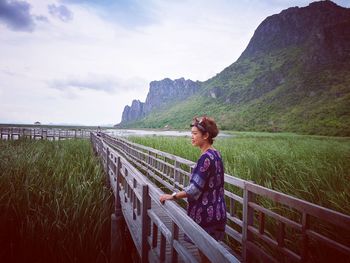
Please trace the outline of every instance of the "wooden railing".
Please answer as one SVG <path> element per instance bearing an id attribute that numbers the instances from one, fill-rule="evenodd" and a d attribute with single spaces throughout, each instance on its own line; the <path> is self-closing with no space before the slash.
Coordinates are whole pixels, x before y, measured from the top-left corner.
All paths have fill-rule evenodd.
<path id="1" fill-rule="evenodd" d="M 325 255 L 330 254 L 338 259 L 345 260 L 350 257 L 350 216 L 308 202 L 258 185 L 229 175 L 225 174 L 225 198 L 228 209 L 227 213 L 228 221 L 226 228 L 226 244 L 232 247 L 239 255 L 235 254 L 238 259 L 247 262 L 258 260 L 266 262 L 296 262 L 319 261 L 316 252 Z M 136 167 L 166 191 L 182 190 L 184 186 L 188 184 L 190 175 L 195 163 L 188 160 L 122 139 L 113 137 L 106 134 L 101 134 L 103 141 L 121 155 L 129 162 Z M 160 195 L 159 191 L 152 190 L 154 199 Z M 174 223 L 178 219 L 174 218 Z M 215 260 L 214 262 L 223 262 Z"/>
<path id="2" fill-rule="evenodd" d="M 109 180 L 115 199 L 115 208 L 117 215 L 121 209 L 142 262 L 161 262 L 165 261 L 178 262 L 199 262 L 198 252 L 193 250 L 196 247 L 200 250 L 213 262 L 240 262 L 228 250 L 209 235 L 197 224 L 190 218 L 180 206 L 173 202 L 159 203 L 159 196 L 164 193 L 148 179 L 117 151 L 107 144 L 104 138 L 99 137 L 96 133 L 91 133 L 91 140 L 94 150 L 100 157 Z M 186 233 L 196 246 L 194 247 L 180 238 L 180 233 Z M 170 228 L 166 223 L 165 217 L 170 221 Z M 166 249 L 167 245 L 170 250 Z"/>
<path id="3" fill-rule="evenodd" d="M 83 138 L 87 139 L 90 138 L 90 132 L 93 130 L 85 129 L 68 129 L 46 128 L 34 128 L 12 127 L 0 127 L 0 139 L 14 140 L 22 138 L 37 139 L 59 140 L 64 139 Z"/>

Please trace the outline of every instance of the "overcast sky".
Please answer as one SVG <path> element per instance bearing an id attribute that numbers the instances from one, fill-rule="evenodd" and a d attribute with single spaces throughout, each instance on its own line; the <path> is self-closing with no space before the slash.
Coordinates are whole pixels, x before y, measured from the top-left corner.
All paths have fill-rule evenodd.
<path id="1" fill-rule="evenodd" d="M 149 87 L 149 82 L 153 80 L 184 78 L 203 81 L 215 75 L 234 62 L 244 50 L 258 25 L 267 17 L 293 6 L 306 6 L 313 1 L 301 0 L 145 0 L 47 0 L 16 1 L 0 0 L 0 123 L 55 123 L 97 125 L 120 123 L 124 105 L 130 105 L 133 99 L 145 100 Z M 336 0 L 336 4 L 350 8 L 350 0 Z"/>

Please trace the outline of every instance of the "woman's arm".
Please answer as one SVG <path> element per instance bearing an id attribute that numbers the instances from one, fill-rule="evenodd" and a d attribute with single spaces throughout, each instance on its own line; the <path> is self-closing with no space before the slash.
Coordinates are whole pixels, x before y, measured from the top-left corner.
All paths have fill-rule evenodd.
<path id="1" fill-rule="evenodd" d="M 197 163 L 197 167 L 199 168 L 196 173 L 195 173 L 191 176 L 190 183 L 187 187 L 184 188 L 184 191 L 177 192 L 175 198 L 172 195 L 166 194 L 160 196 L 160 202 L 163 203 L 167 200 L 179 199 L 183 198 L 190 197 L 196 200 L 198 199 L 202 192 L 206 182 L 209 178 L 209 169 L 212 164 L 211 158 L 207 154 L 203 154 L 200 158 Z"/>
<path id="2" fill-rule="evenodd" d="M 165 194 L 161 195 L 160 198 L 160 202 L 163 203 L 167 200 L 171 200 L 178 199 L 186 198 L 187 197 L 187 193 L 185 191 L 181 191 L 176 193 L 175 197 L 174 199 L 173 195 Z"/>

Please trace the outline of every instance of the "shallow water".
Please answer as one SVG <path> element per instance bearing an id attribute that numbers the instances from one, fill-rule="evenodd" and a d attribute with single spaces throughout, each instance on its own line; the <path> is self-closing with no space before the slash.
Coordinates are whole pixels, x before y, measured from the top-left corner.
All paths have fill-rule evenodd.
<path id="1" fill-rule="evenodd" d="M 169 130 L 165 131 L 155 130 L 142 130 L 122 129 L 107 129 L 106 132 L 107 133 L 113 136 L 125 136 L 123 137 L 132 136 L 182 136 L 186 136 L 190 137 L 192 132 L 188 131 L 173 131 Z M 223 133 L 219 133 L 218 137 L 224 137 L 233 136 L 228 134 Z"/>

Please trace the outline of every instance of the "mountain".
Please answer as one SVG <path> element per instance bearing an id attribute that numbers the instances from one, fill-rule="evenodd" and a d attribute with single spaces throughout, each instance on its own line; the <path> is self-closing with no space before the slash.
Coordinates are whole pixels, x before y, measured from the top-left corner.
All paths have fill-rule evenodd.
<path id="1" fill-rule="evenodd" d="M 266 131 L 287 131 L 311 134 L 350 136 L 350 9 L 341 7 L 330 1 L 313 2 L 307 7 L 293 7 L 266 18 L 258 27 L 248 45 L 237 61 L 212 78 L 202 82 L 195 82 L 197 87 L 180 99 L 163 104 L 163 107 L 154 107 L 150 110 L 143 111 L 143 115 L 126 123 L 128 127 L 150 127 L 159 128 L 168 125 L 175 128 L 183 128 L 187 127 L 193 116 L 205 114 L 212 116 L 217 120 L 222 129 Z M 151 101 L 157 97 L 158 102 L 163 100 L 161 96 L 170 97 L 160 91 L 167 88 L 154 87 L 151 93 L 151 88 L 146 100 Z"/>
<path id="2" fill-rule="evenodd" d="M 137 120 L 141 119 L 154 111 L 161 110 L 170 105 L 180 101 L 184 100 L 188 97 L 196 93 L 199 89 L 199 84 L 191 80 L 186 80 L 183 78 L 173 80 L 166 78 L 160 81 L 152 81 L 150 84 L 150 88 L 145 103 L 141 102 L 138 100 L 133 100 L 131 106 L 125 106 L 122 116 L 122 122 L 117 126 L 123 126 L 133 122 Z"/>

